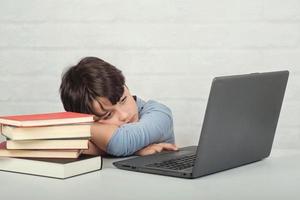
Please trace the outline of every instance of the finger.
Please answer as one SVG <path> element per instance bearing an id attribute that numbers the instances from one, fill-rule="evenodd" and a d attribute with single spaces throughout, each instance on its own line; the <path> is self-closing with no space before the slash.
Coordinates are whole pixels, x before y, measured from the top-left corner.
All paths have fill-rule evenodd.
<path id="1" fill-rule="evenodd" d="M 150 149 L 147 151 L 147 155 L 149 155 L 157 153 L 157 150 L 155 149 Z"/>
<path id="2" fill-rule="evenodd" d="M 164 148 L 162 145 L 156 144 L 158 145 L 154 145 L 150 148 L 156 151 L 154 152 L 156 153 L 161 152 Z"/>
<path id="3" fill-rule="evenodd" d="M 163 149 L 168 150 L 175 150 L 173 151 L 178 150 L 177 146 L 175 144 L 167 143 L 160 143 L 157 145 L 160 145 Z"/>
<path id="4" fill-rule="evenodd" d="M 156 150 L 154 149 L 149 149 L 151 148 L 147 149 L 143 149 L 138 151 L 137 154 L 137 155 L 141 156 L 150 155 L 156 153 Z"/>
<path id="5" fill-rule="evenodd" d="M 83 150 L 82 153 L 83 154 L 95 155 L 99 155 L 99 153 L 100 153 L 98 148 L 89 140 L 88 143 L 88 149 Z"/>
<path id="6" fill-rule="evenodd" d="M 176 147 L 176 145 L 171 143 L 159 143 L 156 145 L 167 146 L 172 147 L 170 146 L 175 147 Z"/>

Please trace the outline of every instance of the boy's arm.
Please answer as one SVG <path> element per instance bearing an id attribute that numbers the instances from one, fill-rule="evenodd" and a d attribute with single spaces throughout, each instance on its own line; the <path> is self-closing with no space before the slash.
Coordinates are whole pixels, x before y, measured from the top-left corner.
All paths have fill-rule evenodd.
<path id="1" fill-rule="evenodd" d="M 92 124 L 91 129 L 91 139 L 95 145 L 99 148 L 104 151 L 106 151 L 107 145 L 109 142 L 112 136 L 116 131 L 119 127 L 115 125 L 107 124 L 103 124 L 95 122 L 95 123 Z"/>
<path id="2" fill-rule="evenodd" d="M 90 139 L 94 142 L 89 141 L 89 147 L 88 149 L 83 151 L 83 154 L 98 155 L 106 155 L 106 149 L 111 137 L 118 127 L 114 125 L 106 125 L 98 123 L 94 123 L 91 127 L 92 139 Z M 174 144 L 166 143 L 160 143 L 156 144 L 151 144 L 135 152 L 136 155 L 142 156 L 157 153 L 162 151 L 163 150 L 177 150 L 177 148 Z"/>
<path id="3" fill-rule="evenodd" d="M 142 117 L 139 122 L 135 123 L 126 124 L 119 127 L 115 125 L 95 123 L 91 126 L 92 140 L 97 146 L 99 148 L 112 155 L 117 156 L 126 156 L 131 155 L 135 153 L 139 155 L 144 155 L 149 154 L 160 151 L 164 149 L 170 150 L 174 150 L 174 144 L 171 148 L 170 145 L 164 143 L 157 145 L 158 144 L 152 145 L 149 144 L 166 142 L 170 143 L 174 143 L 173 123 L 172 114 L 170 109 L 164 105 L 154 101 L 150 101 L 144 105 Z"/>

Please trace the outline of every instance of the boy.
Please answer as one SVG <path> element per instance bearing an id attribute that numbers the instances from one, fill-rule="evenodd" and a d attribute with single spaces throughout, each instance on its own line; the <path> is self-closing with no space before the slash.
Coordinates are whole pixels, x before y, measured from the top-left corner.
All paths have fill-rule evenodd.
<path id="1" fill-rule="evenodd" d="M 152 154 L 164 150 L 176 150 L 173 128 L 173 122 L 171 110 L 164 105 L 152 100 L 146 102 L 139 98 L 131 95 L 129 90 L 125 83 L 125 79 L 121 71 L 107 62 L 95 57 L 85 57 L 78 64 L 70 68 L 63 74 L 60 89 L 60 94 L 63 105 L 66 111 L 79 112 L 84 113 L 93 114 L 95 122 L 91 127 L 91 139 L 89 143 L 89 149 L 83 152 L 87 154 L 99 154 L 103 155 L 107 154 L 115 156 L 144 155 Z"/>

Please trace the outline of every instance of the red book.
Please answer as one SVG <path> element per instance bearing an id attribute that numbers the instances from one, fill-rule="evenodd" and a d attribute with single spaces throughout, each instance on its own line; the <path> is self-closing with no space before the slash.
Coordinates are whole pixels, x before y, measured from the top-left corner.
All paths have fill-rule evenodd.
<path id="1" fill-rule="evenodd" d="M 0 116 L 0 124 L 4 124 L 6 125 L 22 127 L 39 126 L 47 126 L 52 125 L 69 124 L 80 123 L 89 122 L 93 122 L 93 115 L 80 113 L 70 112 L 59 112 L 55 113 L 33 114 L 28 115 L 24 115 L 4 116 Z"/>

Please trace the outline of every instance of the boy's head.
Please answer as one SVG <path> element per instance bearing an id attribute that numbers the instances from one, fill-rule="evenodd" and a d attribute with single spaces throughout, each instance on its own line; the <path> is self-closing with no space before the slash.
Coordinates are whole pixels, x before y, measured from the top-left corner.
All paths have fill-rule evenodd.
<path id="1" fill-rule="evenodd" d="M 60 89 L 60 94 L 63 105 L 66 111 L 78 112 L 92 114 L 96 116 L 97 121 L 104 123 L 114 124 L 119 126 L 123 124 L 138 121 L 138 117 L 137 106 L 134 100 L 125 84 L 125 79 L 121 71 L 112 65 L 96 57 L 85 57 L 76 65 L 71 67 L 63 74 Z"/>

